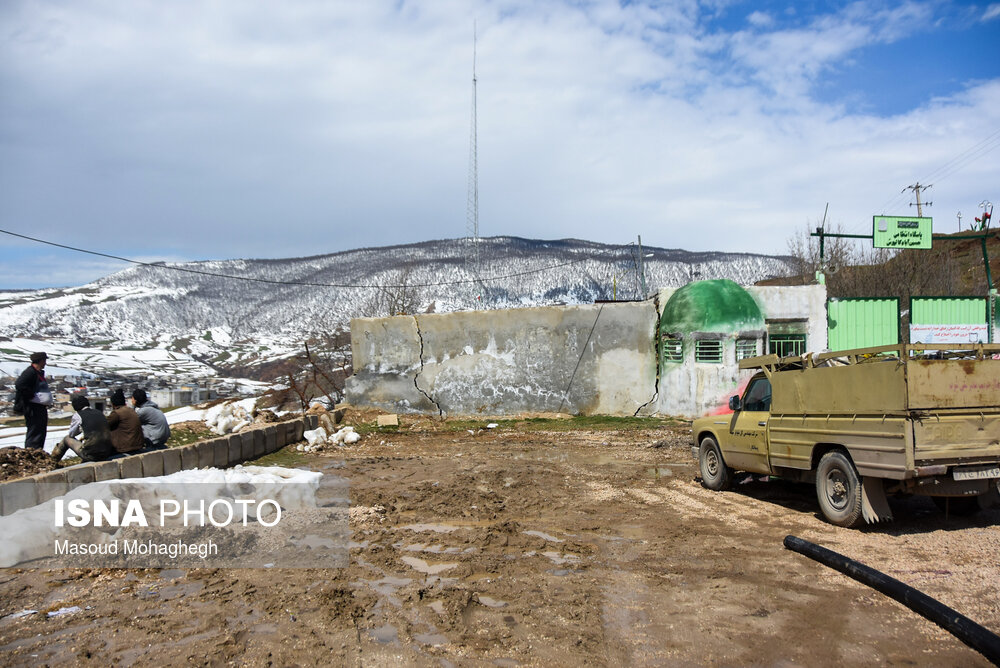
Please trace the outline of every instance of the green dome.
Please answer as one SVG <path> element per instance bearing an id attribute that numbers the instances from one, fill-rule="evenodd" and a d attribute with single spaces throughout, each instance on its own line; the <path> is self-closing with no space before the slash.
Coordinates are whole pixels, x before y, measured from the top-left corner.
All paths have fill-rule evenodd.
<path id="1" fill-rule="evenodd" d="M 764 318 L 757 303 L 747 291 L 736 283 L 727 279 L 692 282 L 675 291 L 664 306 L 660 322 L 661 332 L 688 334 L 695 332 L 733 333 L 744 331 L 765 329 Z"/>

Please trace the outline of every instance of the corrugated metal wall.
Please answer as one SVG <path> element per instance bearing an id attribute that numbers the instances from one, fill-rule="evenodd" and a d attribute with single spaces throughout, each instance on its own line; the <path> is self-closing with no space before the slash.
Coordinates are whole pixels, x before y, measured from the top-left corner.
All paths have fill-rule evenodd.
<path id="1" fill-rule="evenodd" d="M 987 303 L 984 297 L 914 297 L 910 299 L 911 307 L 911 324 L 981 324 L 987 322 Z"/>
<path id="2" fill-rule="evenodd" d="M 872 346 L 891 345 L 900 343 L 899 302 L 898 298 L 846 298 L 848 299 L 830 299 L 827 304 L 828 326 L 828 346 L 830 350 L 845 350 Z"/>

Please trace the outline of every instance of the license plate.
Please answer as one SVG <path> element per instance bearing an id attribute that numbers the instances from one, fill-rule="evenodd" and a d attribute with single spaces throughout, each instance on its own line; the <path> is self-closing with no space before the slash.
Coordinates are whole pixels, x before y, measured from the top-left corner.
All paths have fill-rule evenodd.
<path id="1" fill-rule="evenodd" d="M 953 469 L 953 480 L 970 480 L 983 479 L 1000 478 L 1000 466 L 991 466 L 987 467 L 968 467 L 970 468 Z"/>

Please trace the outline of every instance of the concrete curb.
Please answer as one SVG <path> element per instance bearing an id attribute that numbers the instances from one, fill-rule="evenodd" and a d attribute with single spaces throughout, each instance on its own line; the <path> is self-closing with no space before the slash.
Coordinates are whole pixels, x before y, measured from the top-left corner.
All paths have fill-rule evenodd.
<path id="1" fill-rule="evenodd" d="M 316 415 L 310 415 L 278 423 L 270 424 L 265 427 L 174 448 L 128 456 L 110 461 L 86 463 L 22 479 L 0 483 L 0 515 L 9 515 L 19 510 L 31 507 L 63 494 L 81 485 L 98 481 L 158 476 L 198 468 L 227 468 L 277 451 L 289 444 L 301 441 L 304 429 L 314 429 L 319 420 Z"/>

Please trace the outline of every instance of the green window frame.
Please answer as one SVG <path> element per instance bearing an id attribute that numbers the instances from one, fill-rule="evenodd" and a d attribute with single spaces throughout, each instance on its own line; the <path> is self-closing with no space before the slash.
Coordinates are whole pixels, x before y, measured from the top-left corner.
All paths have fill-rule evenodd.
<path id="1" fill-rule="evenodd" d="M 678 363 L 683 361 L 683 343 L 681 339 L 669 337 L 664 337 L 661 341 L 661 357 L 664 362 L 676 362 Z"/>
<path id="2" fill-rule="evenodd" d="M 768 348 L 769 354 L 775 354 L 780 357 L 799 356 L 806 352 L 806 334 L 771 334 L 768 340 Z"/>
<path id="3" fill-rule="evenodd" d="M 736 361 L 739 362 L 740 360 L 758 356 L 758 339 L 737 339 L 736 344 Z"/>
<path id="4" fill-rule="evenodd" d="M 723 344 L 722 340 L 716 339 L 704 339 L 695 341 L 695 362 L 699 363 L 716 364 L 721 364 L 723 361 Z"/>

